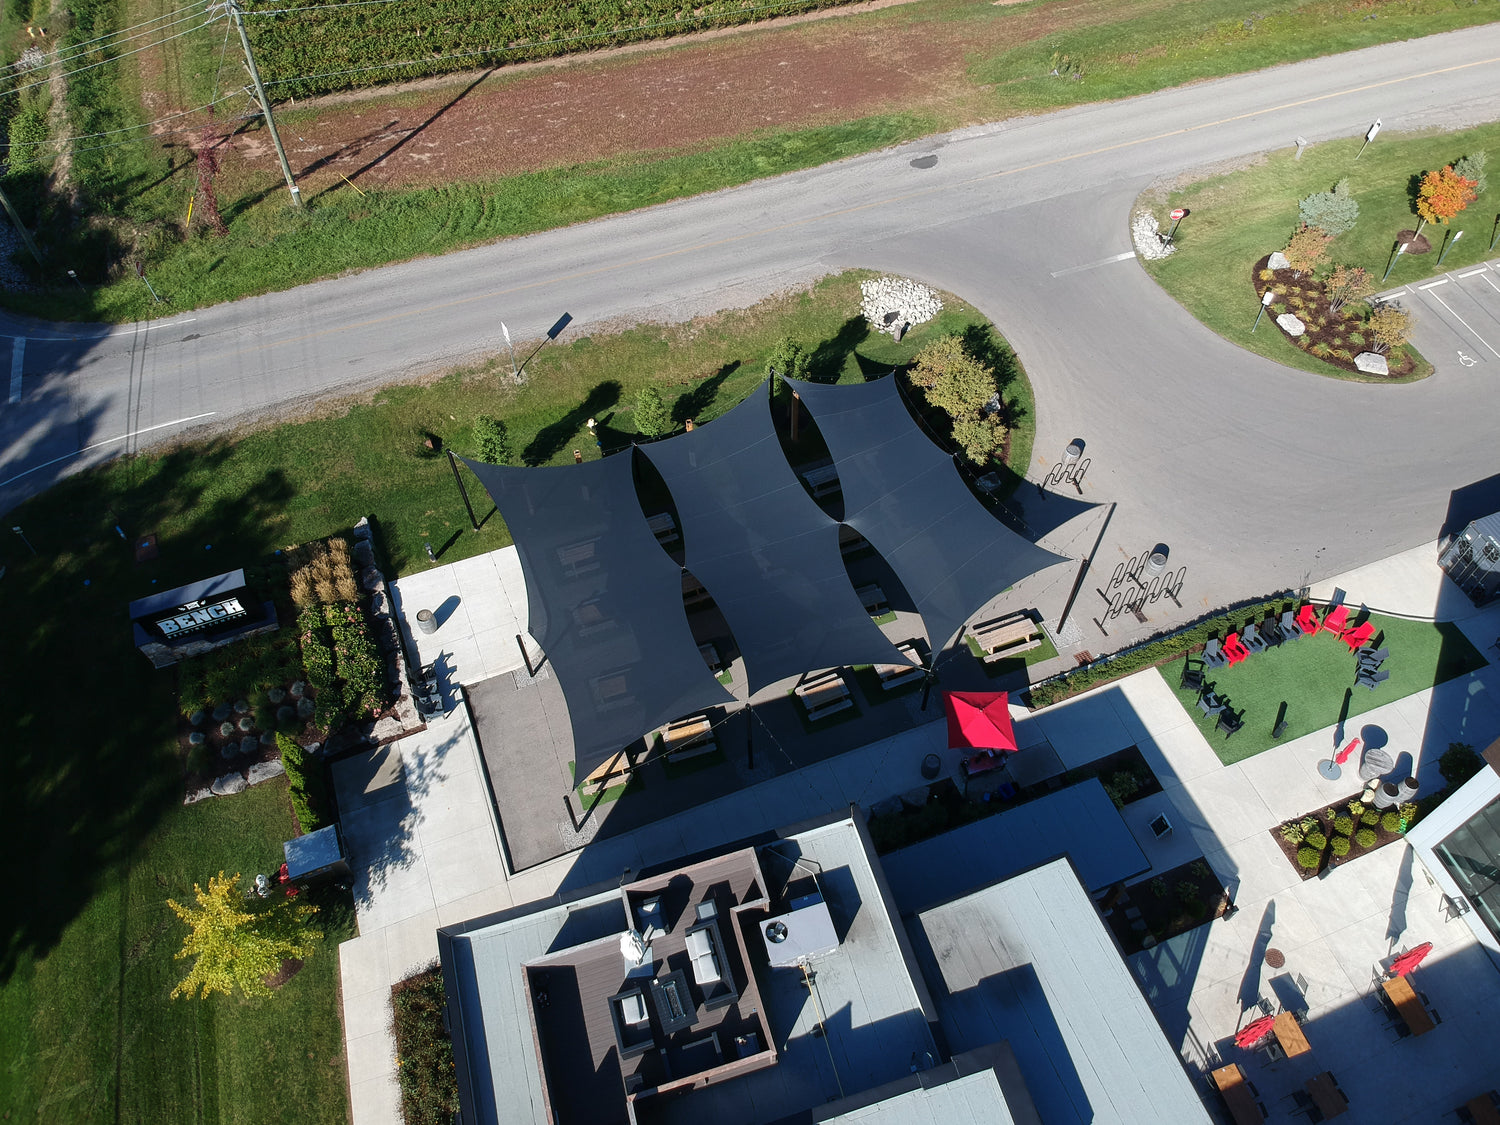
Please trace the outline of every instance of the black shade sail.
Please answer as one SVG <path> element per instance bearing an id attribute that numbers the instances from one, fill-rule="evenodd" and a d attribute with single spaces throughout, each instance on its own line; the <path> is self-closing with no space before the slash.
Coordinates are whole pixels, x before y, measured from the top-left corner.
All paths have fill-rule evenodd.
<path id="1" fill-rule="evenodd" d="M 464 460 L 489 492 L 515 540 L 526 583 L 530 632 L 545 651 L 564 694 L 573 731 L 577 776 L 581 778 L 653 727 L 710 706 L 734 702 L 709 670 L 690 632 L 683 605 L 680 569 L 662 550 L 647 525 L 633 485 L 630 453 L 580 465 L 522 469 Z"/>
<path id="2" fill-rule="evenodd" d="M 1027 575 L 1067 560 L 1031 543 L 1000 524 L 970 492 L 950 457 L 921 433 L 903 401 L 893 376 L 870 382 L 835 386 L 788 381 L 810 410 L 833 457 L 843 492 L 846 521 L 871 543 L 893 569 L 922 615 L 935 654 L 948 646 L 970 616 L 992 598 Z"/>
<path id="3" fill-rule="evenodd" d="M 727 414 L 689 433 L 641 448 L 664 477 L 681 519 L 687 569 L 704 584 L 722 612 L 744 658 L 751 690 L 812 670 L 855 664 L 907 662 L 871 619 L 851 585 L 838 545 L 838 525 L 810 498 L 788 464 L 773 426 L 767 395 L 754 393 Z"/>

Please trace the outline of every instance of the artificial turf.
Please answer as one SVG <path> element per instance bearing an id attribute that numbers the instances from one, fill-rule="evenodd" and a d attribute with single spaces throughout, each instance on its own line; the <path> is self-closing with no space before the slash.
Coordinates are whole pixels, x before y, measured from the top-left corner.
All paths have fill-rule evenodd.
<path id="1" fill-rule="evenodd" d="M 1161 671 L 1222 762 L 1229 765 L 1264 751 L 1278 741 L 1271 736 L 1282 704 L 1286 703 L 1284 740 L 1288 741 L 1340 722 L 1434 685 L 1485 666 L 1484 658 L 1453 624 L 1414 621 L 1371 614 L 1368 619 L 1376 626 L 1375 646 L 1390 649 L 1383 667 L 1391 676 L 1372 691 L 1355 683 L 1355 656 L 1332 632 L 1321 632 L 1251 656 L 1236 666 L 1206 669 L 1205 677 L 1236 714 L 1243 714 L 1245 727 L 1230 737 L 1217 729 L 1218 718 L 1205 716 L 1196 705 L 1197 691 L 1181 688 L 1182 659 L 1162 666 Z"/>

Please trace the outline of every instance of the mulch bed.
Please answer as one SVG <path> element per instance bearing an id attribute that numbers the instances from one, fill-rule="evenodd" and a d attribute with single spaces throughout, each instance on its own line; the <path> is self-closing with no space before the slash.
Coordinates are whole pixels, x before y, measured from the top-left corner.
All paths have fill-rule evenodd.
<path id="1" fill-rule="evenodd" d="M 1366 849 L 1352 839 L 1349 852 L 1343 857 L 1334 856 L 1331 850 L 1331 842 L 1335 834 L 1328 811 L 1332 810 L 1334 816 L 1348 815 L 1348 805 L 1360 797 L 1362 791 L 1356 791 L 1323 807 L 1289 819 L 1270 829 L 1269 833 L 1292 867 L 1304 881 L 1318 876 L 1331 868 L 1343 865 L 1404 837 L 1402 832 L 1389 832 L 1382 826 L 1354 825 L 1355 834 L 1362 827 L 1372 827 L 1376 835 L 1376 842 Z M 1296 824 L 1308 818 L 1315 820 L 1319 829 L 1330 841 L 1330 846 L 1325 846 L 1319 865 L 1311 870 L 1298 864 L 1297 855 L 1303 844 L 1293 844 L 1282 837 L 1281 828 L 1286 824 Z M 1382 813 L 1393 810 L 1375 810 Z"/>
<path id="2" fill-rule="evenodd" d="M 1270 280 L 1262 279 L 1269 259 L 1268 255 L 1255 263 L 1250 275 L 1258 300 L 1271 287 L 1278 297 L 1266 311 L 1261 327 L 1281 332 L 1274 319 L 1278 315 L 1289 311 L 1304 323 L 1306 331 L 1301 337 L 1288 337 L 1289 341 L 1325 363 L 1368 379 L 1380 378 L 1358 371 L 1353 357 L 1375 348 L 1366 335 L 1362 315 L 1350 315 L 1355 310 L 1364 310 L 1363 302 L 1349 302 L 1334 312 L 1321 284 L 1307 271 L 1299 275 L 1291 269 L 1274 270 Z M 1416 369 L 1414 359 L 1403 349 L 1394 349 L 1387 357 L 1390 379 L 1411 375 Z"/>
<path id="3" fill-rule="evenodd" d="M 1205 859 L 1200 858 L 1163 873 L 1155 878 L 1133 885 L 1114 905 L 1105 918 L 1127 956 L 1142 950 L 1148 937 L 1163 941 L 1220 917 L 1229 903 L 1225 889 Z M 1145 929 L 1138 929 L 1126 912 L 1132 907 L 1139 910 Z M 1186 895 L 1184 884 L 1191 886 L 1193 895 Z"/>
<path id="4" fill-rule="evenodd" d="M 304 960 L 294 958 L 283 961 L 277 972 L 268 975 L 262 979 L 268 988 L 276 990 L 283 986 L 293 978 L 304 966 Z"/>

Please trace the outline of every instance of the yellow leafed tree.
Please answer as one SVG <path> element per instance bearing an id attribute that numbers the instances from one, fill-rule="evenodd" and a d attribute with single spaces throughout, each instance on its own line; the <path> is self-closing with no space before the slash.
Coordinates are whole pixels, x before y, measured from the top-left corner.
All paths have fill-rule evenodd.
<path id="1" fill-rule="evenodd" d="M 231 996 L 237 989 L 247 996 L 267 995 L 271 992 L 263 979 L 279 970 L 284 961 L 309 957 L 320 934 L 305 921 L 318 910 L 312 905 L 296 905 L 282 897 L 269 904 L 247 902 L 238 888 L 240 874 L 228 879 L 222 871 L 210 879 L 207 891 L 194 884 L 195 907 L 186 907 L 170 899 L 167 904 L 190 929 L 175 959 L 196 958 L 188 973 L 171 992 L 173 997 L 197 993 L 202 999 L 217 991 Z"/>

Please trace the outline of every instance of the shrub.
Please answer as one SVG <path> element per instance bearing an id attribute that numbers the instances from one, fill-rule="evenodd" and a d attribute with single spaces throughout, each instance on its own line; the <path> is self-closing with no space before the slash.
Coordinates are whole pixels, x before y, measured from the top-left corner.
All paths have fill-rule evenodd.
<path id="1" fill-rule="evenodd" d="M 1183 906 L 1188 907 L 1195 903 L 1199 903 L 1199 894 L 1197 885 L 1190 880 L 1183 880 L 1177 883 L 1176 894 L 1178 900 Z"/>
<path id="2" fill-rule="evenodd" d="M 1331 852 L 1335 857 L 1342 858 L 1349 853 L 1351 844 L 1350 838 L 1346 836 L 1335 836 L 1331 842 Z"/>
<path id="3" fill-rule="evenodd" d="M 1310 353 L 1320 358 L 1327 358 L 1331 353 L 1331 349 L 1327 344 L 1319 342 L 1311 346 Z"/>
<path id="4" fill-rule="evenodd" d="M 1380 817 L 1380 813 L 1372 808 L 1366 807 L 1362 813 L 1361 818 L 1361 823 L 1366 826 L 1372 827 L 1379 824 Z"/>
<path id="5" fill-rule="evenodd" d="M 211 747 L 206 744 L 201 744 L 190 748 L 187 755 L 186 764 L 188 770 L 194 773 L 205 774 L 214 770 L 216 754 Z"/>
<path id="6" fill-rule="evenodd" d="M 1335 832 L 1339 835 L 1347 836 L 1351 834 L 1353 830 L 1353 821 L 1351 816 L 1341 815 L 1334 818 L 1333 825 Z"/>
<path id="7" fill-rule="evenodd" d="M 663 401 L 659 391 L 654 387 L 648 386 L 641 389 L 637 394 L 634 413 L 635 426 L 642 435 L 651 438 L 664 436 L 674 428 L 670 411 Z"/>
<path id="8" fill-rule="evenodd" d="M 1326 835 L 1320 831 L 1315 831 L 1305 836 L 1305 841 L 1307 845 L 1320 851 L 1326 847 L 1328 842 Z"/>
<path id="9" fill-rule="evenodd" d="M 1316 869 L 1321 861 L 1321 852 L 1311 847 L 1304 846 L 1297 852 L 1297 861 L 1300 867 L 1311 870 Z"/>
<path id="10" fill-rule="evenodd" d="M 1347 178 L 1341 178 L 1330 191 L 1310 194 L 1299 202 L 1299 217 L 1302 223 L 1308 227 L 1317 229 L 1332 237 L 1346 232 L 1355 226 L 1359 215 L 1359 205 L 1351 193 Z"/>
<path id="11" fill-rule="evenodd" d="M 1440 169 L 1428 171 L 1421 178 L 1416 203 L 1416 210 L 1423 223 L 1432 222 L 1447 224 L 1477 198 L 1475 182 L 1457 173 L 1451 164 Z"/>
<path id="12" fill-rule="evenodd" d="M 1453 742 L 1439 759 L 1439 768 L 1449 789 L 1456 789 L 1464 784 L 1483 767 L 1483 760 L 1475 751 L 1473 746 L 1462 742 Z"/>
<path id="13" fill-rule="evenodd" d="M 1335 312 L 1341 310 L 1347 302 L 1359 300 L 1374 291 L 1375 286 L 1373 278 L 1363 267 L 1352 267 L 1345 265 L 1337 265 L 1324 283 L 1324 292 L 1330 303 L 1330 309 Z"/>
<path id="14" fill-rule="evenodd" d="M 1168 888 L 1165 879 L 1159 876 L 1151 880 L 1150 887 L 1155 897 L 1160 898 L 1165 898 L 1168 892 Z"/>
<path id="15" fill-rule="evenodd" d="M 1299 274 L 1315 270 L 1327 259 L 1330 236 L 1319 229 L 1304 224 L 1292 236 L 1283 252 L 1287 258 L 1291 268 Z"/>
<path id="16" fill-rule="evenodd" d="M 10 147 L 7 154 L 11 174 L 42 168 L 50 158 L 46 143 L 49 137 L 48 118 L 50 99 L 33 93 L 21 97 L 19 107 L 10 121 L 8 137 Z"/>
<path id="17" fill-rule="evenodd" d="M 1347 807 L 1351 817 L 1356 819 L 1362 816 L 1366 809 L 1366 807 L 1362 801 L 1357 798 L 1348 803 Z"/>
<path id="18" fill-rule="evenodd" d="M 1366 341 L 1365 337 L 1361 332 L 1355 331 L 1348 334 L 1348 343 L 1353 346 L 1362 346 Z"/>
<path id="19" fill-rule="evenodd" d="M 327 822 L 323 812 L 326 808 L 326 790 L 321 762 L 310 760 L 304 750 L 295 740 L 284 734 L 277 733 L 276 741 L 290 789 L 291 802 L 303 835 L 325 826 Z"/>
<path id="20" fill-rule="evenodd" d="M 766 365 L 766 374 L 773 382 L 772 393 L 780 393 L 782 378 L 806 381 L 811 358 L 797 343 L 787 336 L 783 336 L 776 342 L 767 358 Z"/>
<path id="21" fill-rule="evenodd" d="M 1346 361 L 1352 361 L 1353 354 L 1348 348 L 1335 348 L 1332 353 L 1334 358 Z"/>
<path id="22" fill-rule="evenodd" d="M 1355 842 L 1364 848 L 1372 847 L 1376 842 L 1377 837 L 1373 828 L 1367 827 L 1363 827 L 1358 830 L 1354 837 Z"/>
<path id="23" fill-rule="evenodd" d="M 1410 339 L 1412 324 L 1411 315 L 1406 311 L 1395 306 L 1383 305 L 1371 311 L 1366 321 L 1376 351 L 1386 353 L 1393 349 L 1401 347 Z"/>
<path id="24" fill-rule="evenodd" d="M 483 413 L 476 418 L 472 428 L 472 443 L 478 459 L 487 463 L 501 465 L 513 465 L 515 460 L 507 429 L 503 421 Z"/>
<path id="25" fill-rule="evenodd" d="M 1419 807 L 1416 803 L 1410 802 L 1400 805 L 1397 811 L 1401 824 L 1400 831 L 1404 833 L 1418 817 Z"/>
<path id="26" fill-rule="evenodd" d="M 1386 812 L 1381 818 L 1380 823 L 1380 827 L 1385 831 L 1389 833 L 1397 833 L 1401 831 L 1401 818 L 1399 813 L 1394 810 Z"/>
<path id="27" fill-rule="evenodd" d="M 1487 186 L 1487 179 L 1485 167 L 1487 160 L 1487 154 L 1481 150 L 1473 153 L 1465 155 L 1455 162 L 1453 169 L 1456 175 L 1472 182 L 1476 193 L 1483 193 Z"/>
<path id="28" fill-rule="evenodd" d="M 1261 281 L 1273 281 L 1275 276 L 1275 271 L 1270 269 L 1263 269 L 1259 271 L 1258 276 Z"/>
<path id="29" fill-rule="evenodd" d="M 402 1098 L 402 1113 L 405 1125 L 448 1125 L 457 1115 L 459 1107 L 452 1043 L 443 1026 L 444 993 L 441 971 L 431 968 L 392 986 L 392 1027 L 399 1063 L 397 1071 Z"/>
<path id="30" fill-rule="evenodd" d="M 1306 834 L 1299 824 L 1287 823 L 1280 827 L 1281 836 L 1286 842 L 1299 845 L 1303 843 Z"/>
<path id="31" fill-rule="evenodd" d="M 1140 789 L 1139 783 L 1133 774 L 1127 771 L 1122 771 L 1112 774 L 1103 780 L 1103 787 L 1117 808 L 1122 808 Z"/>

